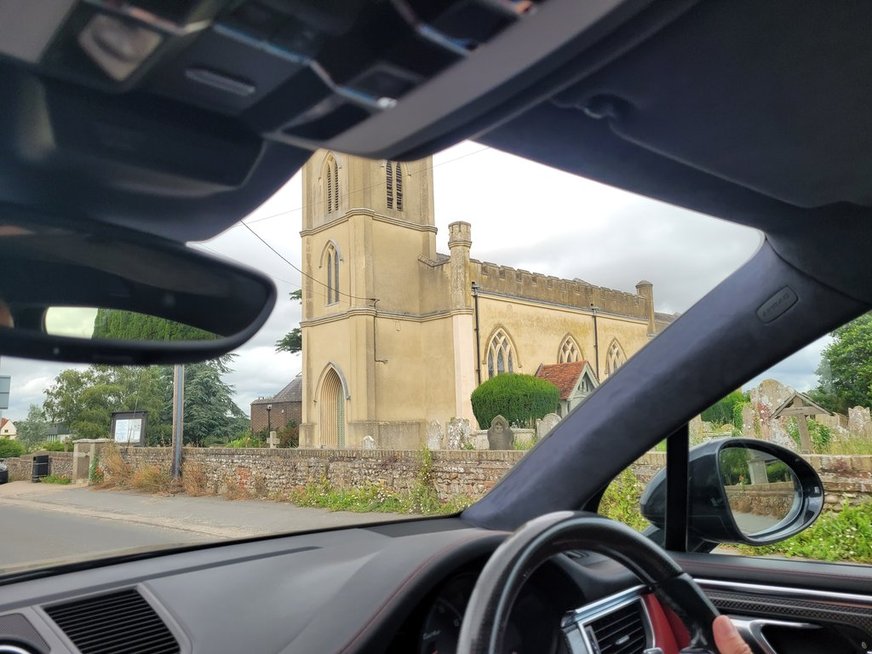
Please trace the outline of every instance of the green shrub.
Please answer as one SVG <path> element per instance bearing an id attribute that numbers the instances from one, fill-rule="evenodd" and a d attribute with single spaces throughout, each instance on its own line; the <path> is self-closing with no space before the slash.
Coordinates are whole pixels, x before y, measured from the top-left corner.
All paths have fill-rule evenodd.
<path id="1" fill-rule="evenodd" d="M 25 453 L 25 447 L 19 442 L 5 438 L 0 439 L 0 459 L 18 457 Z"/>
<path id="2" fill-rule="evenodd" d="M 643 486 L 631 468 L 626 468 L 610 483 L 602 497 L 598 509 L 599 514 L 627 525 L 639 531 L 646 529 L 651 524 L 640 513 L 640 500 Z"/>
<path id="3" fill-rule="evenodd" d="M 541 418 L 550 413 L 556 413 L 559 405 L 559 391 L 551 382 L 530 375 L 514 374 L 500 374 L 483 383 L 472 392 L 471 399 L 473 412 L 481 428 L 486 430 L 497 415 L 502 415 L 512 426 L 531 427 L 537 418 Z"/>
<path id="4" fill-rule="evenodd" d="M 33 450 L 34 451 L 64 452 L 69 451 L 73 451 L 73 444 L 60 441 L 47 441 L 37 445 Z"/>
<path id="5" fill-rule="evenodd" d="M 832 438 L 832 432 L 827 426 L 810 419 L 806 419 L 808 428 L 809 435 L 813 451 L 819 453 L 827 452 Z M 797 446 L 801 446 L 798 424 L 795 418 L 791 418 L 788 422 L 786 429 L 788 433 Z"/>
<path id="6" fill-rule="evenodd" d="M 731 424 L 735 426 L 735 409 L 736 405 L 742 405 L 748 401 L 748 397 L 740 390 L 736 390 L 709 407 L 702 412 L 701 416 L 702 420 L 717 425 L 726 425 Z M 739 422 L 741 423 L 741 409 L 739 411 Z M 739 424 L 739 428 L 741 429 L 741 424 Z"/>
<path id="7" fill-rule="evenodd" d="M 51 474 L 41 478 L 41 482 L 44 483 L 64 485 L 67 485 L 71 483 L 71 479 L 68 476 Z"/>
<path id="8" fill-rule="evenodd" d="M 252 436 L 244 436 L 231 441 L 225 445 L 229 448 L 262 448 L 266 446 L 264 442 L 256 437 Z"/>
<path id="9" fill-rule="evenodd" d="M 739 550 L 746 554 L 757 556 L 763 554 L 788 556 L 827 561 L 839 561 L 861 563 L 872 563 L 872 501 L 855 506 L 844 506 L 841 511 L 830 511 L 823 513 L 811 527 L 795 536 L 776 544 L 761 547 L 739 546 Z"/>

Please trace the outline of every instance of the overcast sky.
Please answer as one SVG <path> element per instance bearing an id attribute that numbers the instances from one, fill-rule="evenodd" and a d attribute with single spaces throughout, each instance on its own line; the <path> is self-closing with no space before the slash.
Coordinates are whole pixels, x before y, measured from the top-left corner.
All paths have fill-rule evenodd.
<path id="1" fill-rule="evenodd" d="M 683 312 L 730 273 L 750 258 L 762 242 L 757 232 L 591 182 L 472 143 L 462 143 L 433 158 L 438 251 L 447 253 L 447 224 L 462 219 L 472 224 L 472 256 L 478 259 L 566 278 L 579 278 L 594 284 L 632 292 L 640 279 L 653 281 L 657 311 Z M 196 247 L 259 268 L 273 278 L 280 292 L 276 309 L 259 333 L 237 352 L 233 373 L 226 378 L 235 387 L 237 404 L 247 413 L 252 399 L 274 395 L 300 371 L 300 354 L 275 353 L 274 342 L 299 323 L 299 304 L 288 299 L 288 293 L 300 287 L 300 275 L 240 224 Z M 299 265 L 302 197 L 299 174 L 244 221 L 289 260 Z M 25 416 L 30 403 L 41 404 L 44 390 L 61 370 L 72 366 L 4 357 L 0 361 L 0 374 L 12 375 L 10 409 L 2 414 L 15 419 Z M 802 391 L 816 384 L 815 371 L 825 339 L 820 340 L 780 364 L 763 376 L 771 376 Z"/>

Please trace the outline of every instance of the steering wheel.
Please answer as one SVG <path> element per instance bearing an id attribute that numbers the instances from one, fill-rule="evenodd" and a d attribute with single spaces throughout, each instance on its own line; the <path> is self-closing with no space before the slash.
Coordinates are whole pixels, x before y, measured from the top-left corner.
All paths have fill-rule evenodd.
<path id="1" fill-rule="evenodd" d="M 503 637 L 512 607 L 526 579 L 551 556 L 567 550 L 582 549 L 603 554 L 623 564 L 651 589 L 664 604 L 674 611 L 687 627 L 690 634 L 690 646 L 681 652 L 715 652 L 711 623 L 719 613 L 694 581 L 658 546 L 626 525 L 591 514 L 563 511 L 543 515 L 528 522 L 519 529 L 495 551 L 482 571 L 469 601 L 462 623 L 457 651 L 461 654 L 490 654 L 502 651 Z"/>

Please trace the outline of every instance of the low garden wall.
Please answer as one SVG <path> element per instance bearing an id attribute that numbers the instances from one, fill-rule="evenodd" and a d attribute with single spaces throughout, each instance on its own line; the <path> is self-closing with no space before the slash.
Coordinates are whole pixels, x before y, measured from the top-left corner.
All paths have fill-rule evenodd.
<path id="1" fill-rule="evenodd" d="M 68 477 L 72 476 L 73 452 L 36 452 L 20 457 L 6 459 L 10 481 L 28 481 L 32 479 L 33 456 L 48 454 L 50 458 L 49 472 L 54 475 Z"/>

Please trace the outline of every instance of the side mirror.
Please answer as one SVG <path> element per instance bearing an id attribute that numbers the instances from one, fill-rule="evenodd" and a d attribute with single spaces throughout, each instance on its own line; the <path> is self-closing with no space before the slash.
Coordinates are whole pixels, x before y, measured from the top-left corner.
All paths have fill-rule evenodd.
<path id="1" fill-rule="evenodd" d="M 688 504 L 688 528 L 690 538 L 715 543 L 742 543 L 760 545 L 781 541 L 809 527 L 822 511 L 824 500 L 823 485 L 817 473 L 804 459 L 787 449 L 765 441 L 740 438 L 727 438 L 708 442 L 691 449 L 689 455 Z M 656 527 L 663 528 L 666 514 L 666 468 L 656 474 L 646 488 L 640 501 L 642 515 Z"/>

